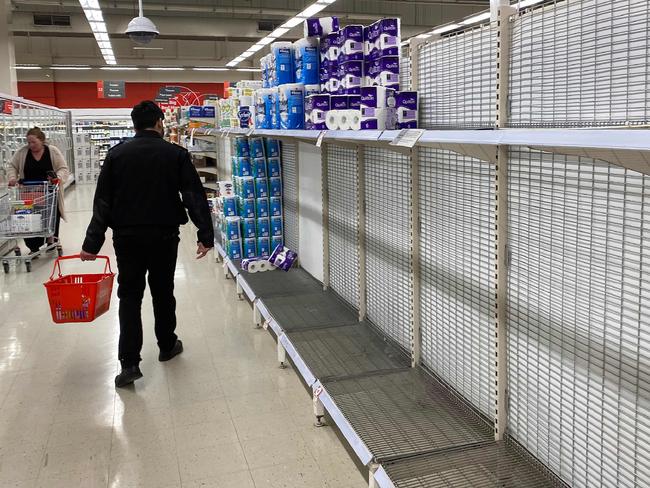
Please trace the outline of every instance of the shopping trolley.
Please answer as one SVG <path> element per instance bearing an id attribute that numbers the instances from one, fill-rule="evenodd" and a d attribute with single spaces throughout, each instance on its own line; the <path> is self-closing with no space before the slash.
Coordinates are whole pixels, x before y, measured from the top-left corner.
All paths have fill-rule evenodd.
<path id="1" fill-rule="evenodd" d="M 0 241 L 11 240 L 21 238 L 41 237 L 46 239 L 54 237 L 59 193 L 58 182 L 54 183 L 40 181 L 36 182 L 23 181 L 18 185 L 0 190 Z M 23 256 L 18 245 L 13 250 L 13 255 L 8 255 L 1 257 L 5 274 L 9 272 L 11 261 L 23 261 L 27 271 L 31 272 L 31 261 L 41 255 L 56 249 L 59 256 L 63 254 L 58 242 L 51 242 L 41 247 L 38 251 Z"/>
<path id="2" fill-rule="evenodd" d="M 48 282 L 44 283 L 46 290 L 51 311 L 52 319 L 55 323 L 91 322 L 110 309 L 110 304 L 114 278 L 110 263 L 110 259 L 106 256 L 97 256 L 98 259 L 106 260 L 103 273 L 83 274 L 62 274 L 60 262 L 64 260 L 80 259 L 79 255 L 58 257 L 55 262 L 53 271 Z"/>

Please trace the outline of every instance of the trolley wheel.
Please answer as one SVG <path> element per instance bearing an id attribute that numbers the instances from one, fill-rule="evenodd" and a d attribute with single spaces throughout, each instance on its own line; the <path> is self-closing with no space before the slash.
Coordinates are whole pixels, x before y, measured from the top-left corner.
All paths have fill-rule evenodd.
<path id="1" fill-rule="evenodd" d="M 3 265 L 4 273 L 7 274 L 8 274 L 10 269 L 9 262 L 5 261 L 3 261 Z"/>
<path id="2" fill-rule="evenodd" d="M 31 273 L 32 265 L 31 261 L 26 261 L 25 263 L 26 271 Z"/>
<path id="3" fill-rule="evenodd" d="M 62 257 L 63 255 L 63 248 L 59 246 L 58 248 L 57 246 L 57 253 L 59 257 Z"/>
<path id="4" fill-rule="evenodd" d="M 21 249 L 18 247 L 17 246 L 14 250 L 14 251 L 15 256 L 19 256 L 18 257 L 22 255 Z"/>

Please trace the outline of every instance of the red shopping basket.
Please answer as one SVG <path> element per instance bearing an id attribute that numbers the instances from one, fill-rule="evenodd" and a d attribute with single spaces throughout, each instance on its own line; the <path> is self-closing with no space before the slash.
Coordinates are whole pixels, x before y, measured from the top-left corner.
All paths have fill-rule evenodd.
<path id="1" fill-rule="evenodd" d="M 57 258 L 54 264 L 54 268 L 49 281 L 45 283 L 53 321 L 57 323 L 90 322 L 104 313 L 109 309 L 114 278 L 114 274 L 111 269 L 109 257 L 105 256 L 96 256 L 100 259 L 106 259 L 104 272 L 100 274 L 79 274 L 61 275 L 60 261 L 80 258 L 79 254 Z M 58 278 L 53 277 L 58 269 Z"/>

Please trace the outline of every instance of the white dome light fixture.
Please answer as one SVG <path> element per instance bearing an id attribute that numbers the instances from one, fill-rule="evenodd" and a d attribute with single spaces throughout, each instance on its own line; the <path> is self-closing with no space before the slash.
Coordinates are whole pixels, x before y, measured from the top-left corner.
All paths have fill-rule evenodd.
<path id="1" fill-rule="evenodd" d="M 150 43 L 153 39 L 159 35 L 159 31 L 153 22 L 149 19 L 143 16 L 143 9 L 142 0 L 139 0 L 139 16 L 132 19 L 129 23 L 125 32 L 134 42 L 145 45 Z"/>

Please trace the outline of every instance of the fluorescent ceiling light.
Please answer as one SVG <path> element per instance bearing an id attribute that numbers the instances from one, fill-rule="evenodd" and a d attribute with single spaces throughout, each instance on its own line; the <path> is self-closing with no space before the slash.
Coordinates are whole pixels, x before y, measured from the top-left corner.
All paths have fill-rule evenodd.
<path id="1" fill-rule="evenodd" d="M 256 45 L 263 46 L 263 47 L 273 42 L 274 42 L 275 39 L 270 37 L 266 37 L 256 43 Z"/>
<path id="2" fill-rule="evenodd" d="M 180 67 L 147 67 L 147 70 L 158 71 L 181 71 L 185 69 L 186 68 Z"/>
<path id="3" fill-rule="evenodd" d="M 318 13 L 325 8 L 326 8 L 326 5 L 324 4 L 315 3 L 308 7 L 299 14 L 298 15 L 299 17 L 308 18 Z"/>
<path id="4" fill-rule="evenodd" d="M 250 48 L 249 49 L 247 52 L 251 52 L 253 53 L 257 52 L 263 48 L 264 46 L 262 45 L 256 44 Z"/>
<path id="5" fill-rule="evenodd" d="M 55 70 L 88 70 L 93 69 L 89 66 L 51 66 L 50 69 Z"/>
<path id="6" fill-rule="evenodd" d="M 125 66 L 121 67 L 117 66 L 104 66 L 99 68 L 102 70 L 125 71 L 132 71 L 141 69 L 139 67 L 129 66 Z"/>
<path id="7" fill-rule="evenodd" d="M 20 70 L 38 70 L 43 69 L 39 66 L 15 66 L 15 69 Z"/>
<path id="8" fill-rule="evenodd" d="M 431 31 L 431 34 L 440 34 L 454 30 L 460 27 L 462 27 L 458 24 L 450 24 L 445 26 L 435 29 Z"/>
<path id="9" fill-rule="evenodd" d="M 261 72 L 261 69 L 257 68 L 237 68 L 237 71 L 244 72 Z"/>
<path id="10" fill-rule="evenodd" d="M 112 47 L 110 41 L 98 41 L 97 43 L 100 49 L 112 49 Z"/>
<path id="11" fill-rule="evenodd" d="M 96 22 L 90 21 L 89 23 L 92 31 L 94 32 L 103 33 L 107 33 L 107 31 L 106 26 L 104 22 Z"/>
<path id="12" fill-rule="evenodd" d="M 277 38 L 282 36 L 287 33 L 290 29 L 282 27 L 277 27 L 272 33 L 268 35 L 268 37 L 275 38 Z"/>
<path id="13" fill-rule="evenodd" d="M 93 21 L 104 22 L 103 16 L 101 11 L 99 10 L 84 10 L 84 12 L 86 16 L 89 21 Z"/>
<path id="14" fill-rule="evenodd" d="M 94 32 L 94 36 L 97 41 L 104 41 L 111 42 L 107 33 L 104 33 Z"/>
<path id="15" fill-rule="evenodd" d="M 89 9 L 100 10 L 100 6 L 98 0 L 79 0 L 81 6 L 85 11 L 85 9 Z"/>
<path id="16" fill-rule="evenodd" d="M 491 14 L 489 13 L 491 12 L 485 12 L 468 18 L 462 21 L 461 22 L 462 25 L 468 25 L 484 21 L 490 19 Z"/>
<path id="17" fill-rule="evenodd" d="M 305 20 L 303 17 L 293 17 L 293 18 L 284 23 L 281 27 L 290 29 L 297 26 Z"/>
<path id="18" fill-rule="evenodd" d="M 524 8 L 540 3 L 545 0 L 521 0 L 523 1 L 516 2 L 514 5 L 521 9 Z"/>
<path id="19" fill-rule="evenodd" d="M 225 67 L 194 67 L 193 70 L 198 71 L 229 71 L 229 68 Z"/>
<path id="20" fill-rule="evenodd" d="M 316 3 L 321 4 L 328 5 L 332 4 L 337 0 L 318 0 L 318 2 Z"/>

